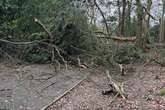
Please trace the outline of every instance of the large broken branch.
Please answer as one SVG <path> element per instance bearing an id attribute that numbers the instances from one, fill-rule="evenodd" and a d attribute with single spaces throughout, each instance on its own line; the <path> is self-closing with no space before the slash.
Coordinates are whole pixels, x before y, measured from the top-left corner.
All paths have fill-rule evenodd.
<path id="1" fill-rule="evenodd" d="M 119 94 L 123 99 L 127 99 L 126 98 L 124 95 L 123 82 L 122 84 L 118 84 L 114 82 L 116 81 L 113 81 L 112 77 L 110 75 L 109 71 L 107 69 L 106 73 L 109 80 L 110 85 L 109 83 L 109 85 L 113 87 L 115 91 L 112 92 L 116 92 L 117 97 Z"/>
<path id="2" fill-rule="evenodd" d="M 53 47 L 53 49 L 52 49 L 52 60 L 54 60 L 54 48 L 56 51 L 59 57 L 60 57 L 64 64 L 65 64 L 65 67 L 67 71 L 67 62 L 61 54 L 58 48 L 56 45 L 52 44 L 52 41 L 50 45 L 49 43 L 46 43 L 47 45 L 49 45 L 50 47 Z M 54 37 L 51 32 L 46 27 L 41 21 L 34 17 L 34 20 L 37 24 L 40 25 L 48 35 L 50 40 L 52 40 Z M 45 43 L 45 42 L 44 42 Z"/>
<path id="3" fill-rule="evenodd" d="M 48 31 L 48 30 L 44 24 L 39 20 L 35 17 L 34 18 L 34 22 L 41 26 L 48 35 L 50 38 L 48 39 L 53 39 L 54 37 L 50 31 Z"/>
<path id="4" fill-rule="evenodd" d="M 135 42 L 136 41 L 136 37 L 100 37 L 98 38 L 111 39 L 118 42 Z"/>
<path id="5" fill-rule="evenodd" d="M 131 37 L 116 37 L 118 36 L 112 37 L 106 37 L 106 35 L 104 32 L 94 32 L 97 34 L 101 34 L 105 36 L 105 37 L 100 37 L 100 36 L 97 38 L 104 39 L 109 39 L 120 42 L 135 42 L 136 41 L 136 37 L 135 36 Z"/>
<path id="6" fill-rule="evenodd" d="M 115 41 L 122 42 L 135 42 L 137 38 L 135 37 L 137 36 L 129 37 L 116 37 L 118 36 L 114 37 L 107 37 L 106 38 L 107 34 L 103 32 L 98 31 L 94 33 L 99 34 L 105 35 L 102 37 L 99 36 L 98 38 L 105 39 L 111 39 Z"/>

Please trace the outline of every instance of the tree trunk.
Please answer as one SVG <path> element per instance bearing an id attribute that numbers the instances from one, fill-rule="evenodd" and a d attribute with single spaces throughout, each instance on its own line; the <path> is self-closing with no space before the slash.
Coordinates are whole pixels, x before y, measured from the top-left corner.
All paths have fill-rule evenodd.
<path id="1" fill-rule="evenodd" d="M 121 9 L 121 4 L 120 0 L 117 0 L 118 12 L 119 21 L 117 22 L 119 23 L 118 26 L 118 36 L 121 36 L 121 12 L 120 7 Z"/>
<path id="2" fill-rule="evenodd" d="M 127 3 L 128 5 L 127 12 L 126 25 L 127 23 L 126 30 L 126 34 L 125 32 L 126 36 L 131 36 L 131 31 L 130 33 L 131 25 L 131 12 L 132 4 L 132 0 L 128 0 Z"/>
<path id="3" fill-rule="evenodd" d="M 143 24 L 143 39 L 144 37 L 143 41 L 143 45 L 144 43 L 143 48 L 145 48 L 146 47 L 148 39 L 149 39 L 149 30 L 150 26 L 149 21 L 150 23 L 150 17 L 149 12 L 150 14 L 152 4 L 152 0 L 147 0 L 147 7 L 144 13 Z"/>
<path id="4" fill-rule="evenodd" d="M 164 43 L 165 41 L 165 26 L 164 28 L 165 22 L 165 17 L 164 19 L 165 11 L 165 0 L 162 0 L 163 4 L 163 11 L 160 24 L 160 37 L 159 41 L 160 43 Z"/>
<path id="5" fill-rule="evenodd" d="M 124 33 L 125 29 L 124 31 L 125 25 L 125 19 L 126 11 L 126 7 L 127 3 L 126 0 L 123 0 L 122 3 L 122 7 L 123 7 L 122 12 L 122 16 L 121 20 L 122 18 L 121 23 L 121 35 L 124 36 L 126 34 Z"/>
<path id="6" fill-rule="evenodd" d="M 131 12 L 132 4 L 132 0 L 128 0 L 127 2 L 128 6 L 127 13 L 127 22 L 131 22 Z"/>
<path id="7" fill-rule="evenodd" d="M 143 25 L 143 8 L 141 2 L 141 0 L 136 0 L 137 7 L 136 11 L 137 17 L 137 36 L 136 34 L 137 38 L 136 45 L 137 46 L 144 49 L 145 44 L 144 39 L 144 35 L 142 35 Z"/>
<path id="8" fill-rule="evenodd" d="M 152 4 L 152 0 L 147 0 L 147 10 L 150 14 Z M 150 27 L 150 23 L 149 25 L 150 20 L 150 16 L 148 14 L 147 23 L 148 29 Z M 147 14 L 147 13 L 146 12 L 146 14 Z"/>

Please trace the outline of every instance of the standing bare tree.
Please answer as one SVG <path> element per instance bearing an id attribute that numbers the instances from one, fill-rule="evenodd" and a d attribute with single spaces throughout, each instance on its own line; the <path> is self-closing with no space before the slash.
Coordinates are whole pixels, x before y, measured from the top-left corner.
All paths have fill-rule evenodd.
<path id="1" fill-rule="evenodd" d="M 121 32 L 120 32 L 122 37 L 123 35 L 124 37 L 124 33 L 125 29 L 124 31 L 125 25 L 125 17 L 126 19 L 125 14 L 126 16 L 126 11 L 127 1 L 126 0 L 122 0 L 122 12 L 121 25 Z"/>
<path id="2" fill-rule="evenodd" d="M 127 0 L 128 7 L 127 10 L 127 18 L 128 16 L 127 21 L 130 22 L 131 22 L 131 12 L 132 4 L 132 0 Z"/>
<path id="3" fill-rule="evenodd" d="M 151 10 L 152 4 L 152 0 L 147 0 L 147 8 L 146 12 L 147 10 L 146 15 L 147 19 L 146 17 L 147 23 L 148 29 L 149 27 L 150 23 L 149 25 L 150 21 L 150 15 L 149 14 Z"/>
<path id="4" fill-rule="evenodd" d="M 121 5 L 121 1 L 119 0 L 117 0 L 118 13 L 118 19 L 119 17 L 118 24 L 118 35 L 121 36 L 121 9 L 120 11 Z"/>
<path id="5" fill-rule="evenodd" d="M 165 26 L 165 16 L 164 18 L 165 14 L 165 0 L 162 0 L 163 4 L 163 10 L 161 19 L 160 24 L 160 37 L 159 42 L 162 43 L 165 41 L 165 29 L 164 24 Z"/>
<path id="6" fill-rule="evenodd" d="M 89 0 L 85 2 L 86 7 L 86 11 L 87 15 L 89 18 L 90 24 L 92 25 L 96 25 L 96 8 L 94 2 L 94 0 Z"/>
<path id="7" fill-rule="evenodd" d="M 132 9 L 131 11 L 132 7 L 132 1 L 134 0 L 127 0 L 127 6 L 128 4 L 127 8 L 126 17 L 127 15 L 126 20 L 126 24 L 128 24 L 124 27 L 126 27 L 126 33 L 125 31 L 126 36 L 130 36 L 131 34 L 130 30 L 131 26 L 131 13 Z"/>
<path id="8" fill-rule="evenodd" d="M 141 1 L 142 0 L 136 0 L 137 7 L 136 11 L 137 17 L 137 31 L 136 38 L 137 36 L 136 44 L 138 47 L 143 48 L 144 48 L 144 44 L 143 37 L 145 36 L 142 35 L 143 25 L 143 7 Z"/>
<path id="9" fill-rule="evenodd" d="M 149 35 L 149 31 L 150 23 L 149 25 L 150 21 L 150 13 L 152 4 L 152 0 L 147 0 L 147 8 L 143 7 L 145 9 L 144 12 L 143 25 L 143 32 L 144 40 L 143 38 L 144 46 L 145 48 L 146 46 Z"/>

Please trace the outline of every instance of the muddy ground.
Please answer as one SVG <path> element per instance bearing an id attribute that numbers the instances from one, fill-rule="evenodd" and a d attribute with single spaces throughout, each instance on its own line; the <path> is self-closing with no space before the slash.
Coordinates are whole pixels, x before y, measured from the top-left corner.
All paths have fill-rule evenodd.
<path id="1" fill-rule="evenodd" d="M 68 94 L 57 102 L 50 106 L 47 110 L 165 110 L 165 96 L 160 96 L 159 93 L 162 88 L 165 88 L 165 67 L 161 67 L 158 65 L 148 65 L 144 67 L 143 65 L 135 65 L 132 67 L 136 70 L 133 72 L 127 73 L 125 76 L 115 75 L 114 79 L 117 80 L 124 82 L 124 89 L 127 96 L 127 99 L 121 99 L 123 98 L 119 97 L 116 99 L 111 104 L 111 102 L 114 97 L 114 95 L 104 95 L 103 96 L 102 91 L 107 89 L 108 87 L 107 82 L 108 84 L 107 76 L 101 72 L 97 72 L 93 74 L 84 81 L 74 89 Z"/>

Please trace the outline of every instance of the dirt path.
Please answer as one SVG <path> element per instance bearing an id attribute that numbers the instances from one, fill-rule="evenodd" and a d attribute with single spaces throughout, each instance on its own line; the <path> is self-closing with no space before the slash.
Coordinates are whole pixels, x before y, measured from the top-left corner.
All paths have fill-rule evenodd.
<path id="1" fill-rule="evenodd" d="M 106 75 L 98 73 L 92 75 L 75 89 L 73 90 L 68 94 L 60 100 L 52 105 L 48 110 L 165 110 L 165 96 L 162 96 L 158 95 L 160 91 L 160 89 L 165 88 L 165 68 L 158 66 L 149 65 L 145 67 L 144 67 L 137 65 L 133 68 L 136 68 L 136 72 L 129 73 L 125 76 L 123 77 L 118 75 L 118 78 L 116 77 L 115 79 L 121 78 L 119 79 L 121 80 L 122 78 L 124 82 L 125 80 L 124 88 L 127 95 L 127 99 L 125 100 L 119 97 L 114 102 L 110 104 L 110 103 L 114 96 L 112 95 L 108 95 L 106 96 L 102 95 L 102 90 L 104 90 L 108 88 Z"/>
<path id="2" fill-rule="evenodd" d="M 0 64 L 0 110 L 39 110 L 49 104 L 56 98 L 72 87 L 74 85 L 85 77 L 85 73 L 78 71 L 80 70 L 71 69 L 66 71 L 64 70 L 59 72 L 55 72 L 53 68 L 49 65 L 31 65 L 27 66 L 27 65 L 16 66 L 10 65 L 10 67 L 3 64 Z"/>

